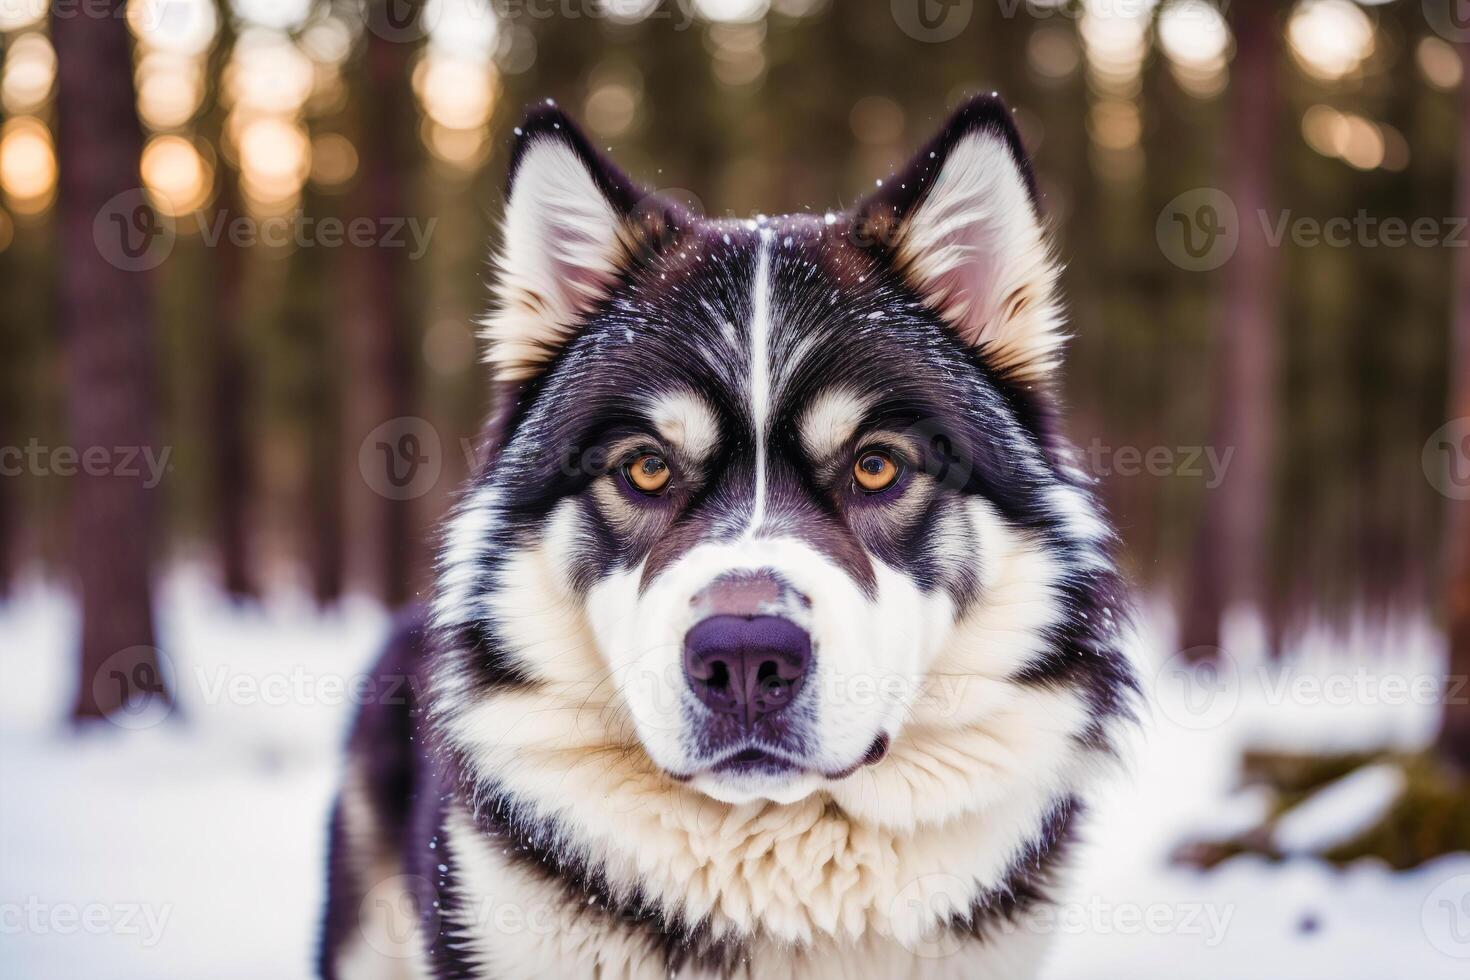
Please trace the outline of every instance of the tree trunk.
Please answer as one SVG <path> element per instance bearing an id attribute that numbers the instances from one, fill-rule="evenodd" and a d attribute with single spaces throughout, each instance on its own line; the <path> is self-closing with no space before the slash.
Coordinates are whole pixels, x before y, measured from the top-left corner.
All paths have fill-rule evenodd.
<path id="1" fill-rule="evenodd" d="M 1444 703 L 1442 727 L 1437 746 L 1440 754 L 1470 772 L 1470 702 L 1461 679 L 1470 677 L 1470 500 L 1447 498 L 1446 541 L 1447 608 L 1450 651 L 1447 692 L 1458 694 L 1458 699 Z M 1470 442 L 1464 427 L 1470 424 L 1470 250 L 1459 249 L 1456 261 L 1454 315 L 1448 407 L 1448 419 L 1460 421 L 1459 438 Z M 1461 45 L 1463 68 L 1461 84 L 1461 118 L 1457 215 L 1470 215 L 1470 45 Z M 1462 456 L 1470 451 L 1470 444 L 1456 447 Z M 1463 466 L 1466 459 L 1456 461 Z"/>
<path id="2" fill-rule="evenodd" d="M 411 264 L 406 250 L 375 243 L 349 245 L 349 327 L 352 367 L 350 416 L 355 427 L 349 443 L 353 451 L 379 426 L 413 411 L 413 351 L 411 301 Z M 413 44 L 385 39 L 395 36 L 388 3 L 375 0 L 369 7 L 360 104 L 367 109 L 360 130 L 360 174 L 351 202 L 349 222 L 371 219 L 377 238 L 408 216 L 406 186 L 414 169 L 413 145 L 418 131 L 409 83 Z M 413 501 L 364 472 L 364 564 L 375 591 L 392 607 L 404 603 L 412 593 L 415 568 Z M 399 460 L 387 459 L 386 466 L 396 469 Z"/>
<path id="3" fill-rule="evenodd" d="M 243 273 L 243 250 L 224 233 L 214 247 L 215 309 L 210 351 L 210 497 L 214 512 L 214 529 L 224 591 L 235 600 L 258 596 L 258 588 L 251 559 L 248 513 L 254 485 L 253 453 L 247 427 L 249 388 L 246 353 L 241 335 Z M 221 160 L 218 210 L 229 223 L 240 213 L 238 178 L 227 163 Z"/>
<path id="4" fill-rule="evenodd" d="M 1232 5 L 1230 13 L 1237 49 L 1229 84 L 1223 190 L 1236 207 L 1239 240 L 1235 255 L 1222 267 L 1211 443 L 1219 454 L 1234 451 L 1220 486 L 1207 492 L 1182 615 L 1180 645 L 1196 659 L 1208 659 L 1221 645 L 1221 617 L 1236 603 L 1265 614 L 1266 539 L 1271 511 L 1278 351 L 1276 261 L 1258 216 L 1270 208 L 1274 150 L 1278 129 L 1279 21 L 1273 4 L 1254 2 Z"/>
<path id="5" fill-rule="evenodd" d="M 157 242 L 158 218 L 146 209 L 137 193 L 141 136 L 135 112 L 130 46 L 122 0 L 101 0 L 100 16 L 54 16 L 50 25 L 59 63 L 58 122 L 61 323 L 68 369 L 67 404 L 73 448 L 80 456 L 107 453 L 116 464 L 124 452 L 145 447 L 156 454 L 151 377 L 153 362 L 151 307 L 146 271 L 138 271 L 136 247 Z M 80 676 L 73 711 L 76 720 L 103 717 L 143 703 L 167 705 L 170 696 L 159 670 L 151 605 L 150 568 L 155 542 L 154 508 L 156 497 L 141 477 L 94 466 L 79 466 L 72 503 L 74 565 L 80 588 L 82 628 Z"/>

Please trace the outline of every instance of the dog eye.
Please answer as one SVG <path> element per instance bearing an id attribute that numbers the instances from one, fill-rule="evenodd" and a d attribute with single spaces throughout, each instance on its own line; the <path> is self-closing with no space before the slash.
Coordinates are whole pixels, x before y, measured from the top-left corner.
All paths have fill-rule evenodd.
<path id="1" fill-rule="evenodd" d="M 649 495 L 661 494 L 667 487 L 670 481 L 670 470 L 665 460 L 656 454 L 645 453 L 638 456 L 624 467 L 624 475 L 630 485 L 639 492 Z"/>
<path id="2" fill-rule="evenodd" d="M 867 493 L 876 493 L 889 488 L 896 482 L 901 472 L 898 464 L 885 452 L 870 450 L 859 455 L 854 464 L 853 475 L 858 487 Z"/>

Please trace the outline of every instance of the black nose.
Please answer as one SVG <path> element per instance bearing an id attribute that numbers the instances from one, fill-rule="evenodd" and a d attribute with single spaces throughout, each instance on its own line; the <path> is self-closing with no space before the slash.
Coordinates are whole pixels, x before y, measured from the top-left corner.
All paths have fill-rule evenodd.
<path id="1" fill-rule="evenodd" d="M 713 615 L 699 622 L 685 635 L 684 668 L 689 685 L 701 702 L 716 712 L 741 715 L 746 725 L 782 710 L 795 699 L 811 663 L 811 642 L 807 632 L 787 619 L 771 616 Z"/>

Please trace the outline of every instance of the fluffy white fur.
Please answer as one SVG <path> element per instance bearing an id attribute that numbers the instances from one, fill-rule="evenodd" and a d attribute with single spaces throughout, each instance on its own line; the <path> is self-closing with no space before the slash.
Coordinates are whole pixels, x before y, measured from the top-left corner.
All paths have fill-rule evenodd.
<path id="1" fill-rule="evenodd" d="M 503 223 L 504 240 L 499 255 L 495 310 L 483 323 L 491 363 L 499 380 L 520 380 L 533 374 L 568 337 L 580 317 L 603 295 L 615 275 L 624 245 L 623 223 L 574 152 L 560 140 L 544 137 L 533 140 L 520 161 Z"/>
<path id="2" fill-rule="evenodd" d="M 1065 339 L 1064 318 L 1054 287 L 1058 272 L 1022 177 L 1005 141 L 983 130 L 966 136 L 951 150 L 928 194 L 903 226 L 897 254 L 906 275 L 932 306 L 970 343 L 985 350 L 991 363 L 1023 381 L 1043 380 L 1057 368 Z"/>
<path id="3" fill-rule="evenodd" d="M 498 606 L 513 610 L 506 639 L 541 680 L 533 690 L 512 690 L 456 713 L 446 728 L 535 817 L 557 817 L 566 834 L 558 849 L 600 867 L 614 888 L 640 887 L 692 921 L 707 916 L 716 934 L 755 935 L 849 952 L 890 944 L 909 952 L 983 889 L 996 886 L 1056 796 L 1083 788 L 1101 761 L 1072 738 L 1089 722 L 1086 709 L 1074 693 L 1016 686 L 1005 679 L 1037 651 L 1038 634 L 1058 616 L 1054 590 L 1060 570 L 1028 535 L 1009 526 L 986 504 L 975 502 L 968 515 L 986 556 L 985 600 L 963 621 L 944 627 L 908 668 L 925 678 L 898 716 L 874 704 L 854 707 L 897 729 L 888 759 L 839 781 L 816 780 L 788 798 L 721 801 L 718 788 L 677 783 L 652 764 L 664 745 L 672 752 L 680 694 L 672 642 L 630 642 L 630 623 L 659 623 L 665 598 L 654 588 L 643 604 L 620 583 L 606 584 L 583 615 L 562 574 L 575 520 L 570 502 L 541 546 L 515 556 Z M 824 716 L 822 742 L 859 752 L 874 730 L 851 719 L 852 735 Z M 700 577 L 675 570 L 662 577 L 675 594 Z M 733 555 L 706 553 L 688 566 L 728 567 Z M 914 901 L 927 881 L 940 891 Z M 558 939 L 541 936 L 538 956 Z M 930 622 L 948 618 L 931 609 Z"/>

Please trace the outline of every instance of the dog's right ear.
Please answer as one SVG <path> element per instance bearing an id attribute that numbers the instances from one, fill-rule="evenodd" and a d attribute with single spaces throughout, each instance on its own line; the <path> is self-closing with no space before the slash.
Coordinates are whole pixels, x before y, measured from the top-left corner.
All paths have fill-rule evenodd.
<path id="1" fill-rule="evenodd" d="M 549 103 L 532 111 L 517 132 L 511 163 L 493 312 L 483 321 L 488 357 L 498 381 L 520 381 L 535 375 L 575 333 L 582 322 L 640 250 L 659 239 L 648 228 L 675 220 L 666 203 L 645 193 L 593 148 L 567 115 Z"/>

